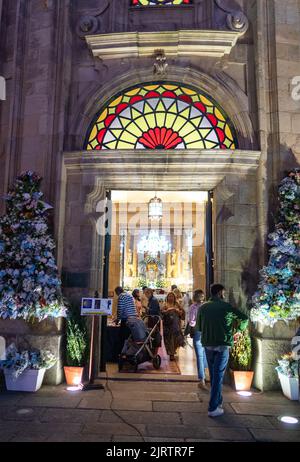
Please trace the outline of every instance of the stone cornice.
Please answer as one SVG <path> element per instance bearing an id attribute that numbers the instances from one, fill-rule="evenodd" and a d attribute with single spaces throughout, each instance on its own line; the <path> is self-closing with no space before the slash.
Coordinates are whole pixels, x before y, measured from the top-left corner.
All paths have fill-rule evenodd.
<path id="1" fill-rule="evenodd" d="M 94 56 L 103 59 L 113 59 L 145 57 L 149 57 L 153 56 L 156 49 L 163 49 L 167 57 L 178 57 L 201 56 L 220 58 L 225 55 L 229 55 L 241 34 L 235 31 L 207 30 L 178 30 L 180 31 L 150 32 L 132 32 L 92 35 L 86 36 L 85 38 Z"/>
<path id="2" fill-rule="evenodd" d="M 163 151 L 125 150 L 115 151 L 111 150 L 99 152 L 92 151 L 64 152 L 64 164 L 68 174 L 82 173 L 103 178 L 104 183 L 111 189 L 129 189 L 151 189 L 155 186 L 170 189 L 179 187 L 184 190 L 193 190 L 201 188 L 207 190 L 215 188 L 227 175 L 244 175 L 250 173 L 255 174 L 259 164 L 260 151 L 244 151 L 238 150 L 234 151 L 206 150 Z"/>

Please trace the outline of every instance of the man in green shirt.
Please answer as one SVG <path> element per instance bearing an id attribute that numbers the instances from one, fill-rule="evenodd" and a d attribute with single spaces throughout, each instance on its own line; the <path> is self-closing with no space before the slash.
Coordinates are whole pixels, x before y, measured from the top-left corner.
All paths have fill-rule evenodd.
<path id="1" fill-rule="evenodd" d="M 210 399 L 208 413 L 209 417 L 217 417 L 224 413 L 222 406 L 223 399 L 222 394 L 222 384 L 229 358 L 229 350 L 233 345 L 233 322 L 237 320 L 241 321 L 239 328 L 242 331 L 248 326 L 248 317 L 224 301 L 225 295 L 225 288 L 220 284 L 215 284 L 211 286 L 211 299 L 200 307 L 198 314 L 196 329 L 201 332 L 202 344 L 205 348 L 206 356 L 209 368 L 211 385 Z"/>

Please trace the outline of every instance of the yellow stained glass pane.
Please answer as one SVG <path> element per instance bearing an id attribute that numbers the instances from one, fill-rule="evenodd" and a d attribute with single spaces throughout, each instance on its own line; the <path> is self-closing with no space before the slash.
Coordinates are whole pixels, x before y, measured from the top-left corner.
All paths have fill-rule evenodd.
<path id="1" fill-rule="evenodd" d="M 194 126 L 198 128 L 200 124 L 203 119 L 203 117 L 199 117 L 191 119 L 191 123 L 192 122 Z"/>
<path id="2" fill-rule="evenodd" d="M 90 139 L 92 139 L 96 138 L 98 131 L 96 124 L 93 128 L 92 133 L 91 131 Z"/>
<path id="3" fill-rule="evenodd" d="M 200 97 L 202 102 L 207 106 L 213 106 L 213 103 L 205 97 L 202 95 Z"/>
<path id="4" fill-rule="evenodd" d="M 130 143 L 130 142 L 132 143 L 136 143 L 137 139 L 138 136 L 136 135 L 131 134 L 129 131 L 125 131 L 122 136 L 122 140 L 123 140 Z"/>
<path id="5" fill-rule="evenodd" d="M 200 141 L 201 139 L 199 132 L 194 130 L 194 131 L 190 133 L 190 134 L 185 137 L 185 142 L 189 144 L 192 143 L 197 142 L 195 141 Z"/>
<path id="6" fill-rule="evenodd" d="M 155 128 L 156 124 L 156 122 L 154 114 L 153 113 L 151 114 L 147 114 L 145 117 L 146 121 L 147 121 L 150 128 Z"/>
<path id="7" fill-rule="evenodd" d="M 205 144 L 205 148 L 208 149 L 215 149 L 217 147 L 217 143 L 212 143 L 214 142 L 208 141 L 206 139 Z"/>
<path id="8" fill-rule="evenodd" d="M 134 120 L 140 117 L 141 116 L 141 112 L 138 111 L 134 108 L 132 108 L 132 119 Z"/>
<path id="9" fill-rule="evenodd" d="M 172 113 L 176 113 L 177 115 L 178 111 L 177 104 L 175 101 L 174 103 L 168 110 L 169 114 L 170 112 Z"/>
<path id="10" fill-rule="evenodd" d="M 149 104 L 145 103 L 144 108 L 144 114 L 153 113 L 153 109 Z"/>
<path id="11" fill-rule="evenodd" d="M 143 133 L 139 127 L 138 127 L 136 123 L 132 123 L 127 126 L 126 131 L 130 133 L 136 137 L 140 137 L 142 134 Z M 126 137 L 126 134 L 125 135 Z"/>
<path id="12" fill-rule="evenodd" d="M 175 120 L 177 116 L 177 115 L 172 114 L 168 113 L 166 118 L 165 125 L 166 128 L 170 128 L 172 127 Z"/>
<path id="13" fill-rule="evenodd" d="M 144 116 L 141 117 L 137 119 L 136 118 L 136 123 L 140 128 L 143 132 L 148 130 L 148 126 L 145 120 Z"/>
<path id="14" fill-rule="evenodd" d="M 196 132 L 195 129 L 195 128 L 192 124 L 188 122 L 179 130 L 179 134 L 181 137 L 185 137 L 186 136 L 190 133 L 192 132 Z"/>
<path id="15" fill-rule="evenodd" d="M 90 144 L 87 146 L 87 150 L 92 150 L 92 148 Z"/>
<path id="16" fill-rule="evenodd" d="M 189 143 L 187 144 L 188 148 L 193 149 L 204 149 L 204 145 L 203 141 L 199 140 L 201 141 L 192 142 L 194 143 Z"/>
<path id="17" fill-rule="evenodd" d="M 156 109 L 157 112 L 162 111 L 160 112 L 165 112 L 166 110 L 162 102 L 163 101 L 160 101 Z"/>
<path id="18" fill-rule="evenodd" d="M 137 88 L 136 88 L 127 92 L 126 93 L 127 96 L 134 96 L 138 94 L 140 90 L 140 87 L 139 87 Z"/>
<path id="19" fill-rule="evenodd" d="M 160 113 L 156 113 L 156 115 L 157 123 L 158 127 L 163 127 L 165 122 L 165 113 L 163 112 L 158 112 Z"/>
<path id="20" fill-rule="evenodd" d="M 230 147 L 230 149 L 235 150 L 236 148 L 236 147 L 234 143 L 232 143 Z"/>
<path id="21" fill-rule="evenodd" d="M 121 96 L 114 100 L 110 105 L 112 107 L 114 107 L 121 103 L 122 99 L 123 99 L 123 95 L 121 95 Z"/>
<path id="22" fill-rule="evenodd" d="M 109 149 L 116 149 L 117 144 L 117 140 L 107 143 L 105 143 L 105 147 Z"/>
<path id="23" fill-rule="evenodd" d="M 179 87 L 172 85 L 164 85 L 164 87 L 167 91 L 168 90 L 172 91 L 177 89 Z"/>
<path id="24" fill-rule="evenodd" d="M 180 116 L 178 116 L 175 121 L 173 125 L 173 129 L 178 132 L 186 122 L 186 119 L 185 119 Z"/>
<path id="25" fill-rule="evenodd" d="M 107 118 L 108 113 L 108 109 L 105 109 L 101 114 L 97 121 L 97 122 L 101 122 L 101 121 L 105 120 L 106 116 Z"/>
<path id="26" fill-rule="evenodd" d="M 128 119 L 124 119 L 126 118 L 119 117 L 119 119 L 121 123 L 121 124 L 125 129 L 127 126 L 131 121 Z"/>
<path id="27" fill-rule="evenodd" d="M 188 107 L 188 108 L 181 112 L 180 115 L 185 118 L 188 119 L 189 119 L 190 115 L 190 107 Z"/>
<path id="28" fill-rule="evenodd" d="M 91 145 L 94 150 L 95 148 L 98 144 L 99 144 L 97 140 L 92 140 L 94 141 L 91 141 L 90 145 Z"/>
<path id="29" fill-rule="evenodd" d="M 124 130 L 120 129 L 110 129 L 110 131 L 115 137 L 116 138 L 118 139 L 120 137 Z"/>
<path id="30" fill-rule="evenodd" d="M 233 138 L 231 130 L 228 124 L 226 124 L 225 130 L 225 134 L 227 138 L 229 138 L 232 142 L 233 140 Z"/>
<path id="31" fill-rule="evenodd" d="M 117 145 L 117 148 L 120 149 L 132 149 L 134 145 L 130 143 L 128 143 L 124 141 L 119 141 Z"/>
<path id="32" fill-rule="evenodd" d="M 196 95 L 196 92 L 193 90 L 183 87 L 182 86 L 182 90 L 185 94 L 190 95 Z"/>
<path id="33" fill-rule="evenodd" d="M 205 138 L 211 133 L 211 129 L 201 129 L 200 133 L 201 133 L 202 138 Z"/>
<path id="34" fill-rule="evenodd" d="M 159 85 L 152 85 L 150 86 L 145 86 L 144 88 L 149 91 L 152 91 L 157 89 L 158 87 L 159 89 Z"/>
<path id="35" fill-rule="evenodd" d="M 220 112 L 218 108 L 215 108 L 215 114 L 218 119 L 222 121 L 225 121 L 225 119 L 221 112 Z"/>

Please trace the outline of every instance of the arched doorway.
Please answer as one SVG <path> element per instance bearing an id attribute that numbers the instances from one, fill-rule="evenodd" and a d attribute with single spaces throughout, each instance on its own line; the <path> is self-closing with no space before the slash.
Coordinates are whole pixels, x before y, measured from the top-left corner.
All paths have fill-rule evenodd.
<path id="1" fill-rule="evenodd" d="M 70 227 L 65 227 L 64 247 L 63 268 L 66 275 L 72 283 L 65 285 L 68 294 L 75 299 L 87 294 L 92 295 L 95 290 L 103 291 L 103 264 L 105 237 L 95 231 L 101 211 L 97 207 L 98 203 L 105 198 L 106 192 L 114 190 L 145 191 L 214 191 L 214 202 L 211 212 L 216 240 L 214 273 L 216 278 L 232 288 L 233 296 L 237 298 L 241 295 L 246 298 L 240 283 L 244 262 L 251 254 L 256 234 L 256 209 L 250 197 L 255 186 L 259 152 L 239 149 L 240 139 L 230 117 L 212 96 L 192 85 L 180 84 L 174 80 L 136 84 L 115 93 L 103 105 L 103 99 L 93 104 L 93 115 L 89 109 L 90 117 L 83 151 L 64 153 L 64 183 L 66 195 L 66 215 Z M 239 233 L 249 233 L 249 225 L 254 231 L 246 250 L 242 241 L 231 239 L 233 228 Z M 249 208 L 249 223 L 241 223 L 241 209 Z M 247 186 L 241 196 L 238 189 L 244 181 Z M 79 245 L 74 240 L 74 229 L 80 237 Z M 237 253 L 244 255 L 244 259 L 238 262 Z M 76 189 L 76 201 L 72 196 Z M 85 227 L 84 237 L 81 231 Z"/>

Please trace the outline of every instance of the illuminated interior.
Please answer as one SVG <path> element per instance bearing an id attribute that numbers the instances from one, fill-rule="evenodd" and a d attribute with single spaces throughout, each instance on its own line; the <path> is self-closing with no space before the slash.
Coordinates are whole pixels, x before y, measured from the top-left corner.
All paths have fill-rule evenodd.
<path id="1" fill-rule="evenodd" d="M 112 191 L 113 209 L 113 232 L 110 259 L 110 268 L 109 291 L 112 292 L 116 286 L 120 285 L 131 291 L 146 286 L 159 290 L 170 290 L 171 285 L 176 284 L 182 292 L 191 292 L 196 288 L 205 288 L 205 252 L 204 241 L 206 192 Z M 163 208 L 163 216 L 159 223 L 150 222 L 148 217 L 149 203 L 155 194 L 162 200 Z"/>

